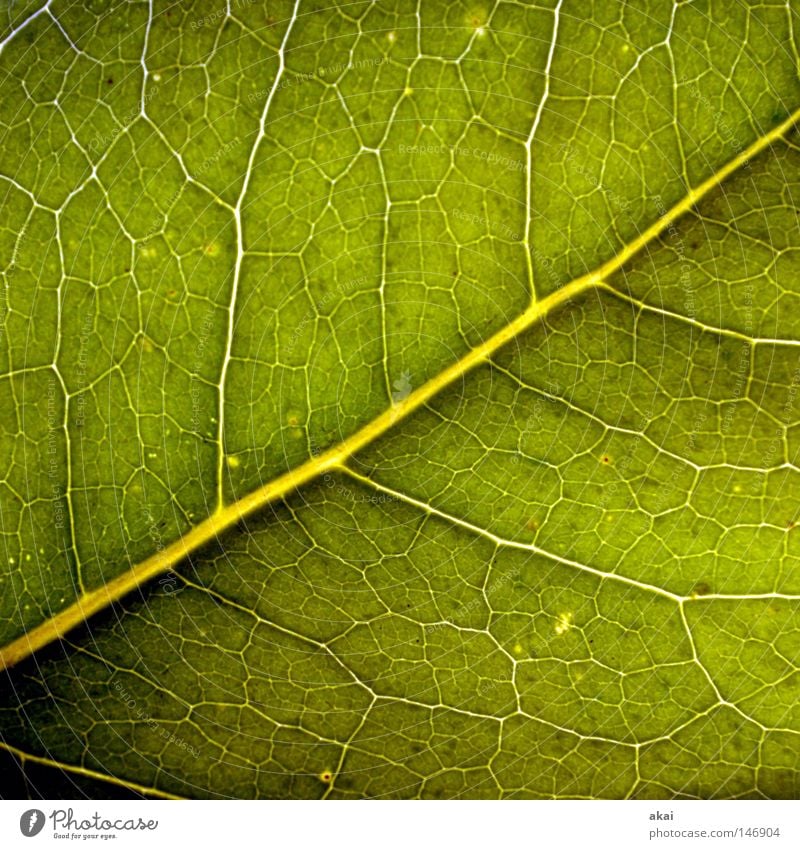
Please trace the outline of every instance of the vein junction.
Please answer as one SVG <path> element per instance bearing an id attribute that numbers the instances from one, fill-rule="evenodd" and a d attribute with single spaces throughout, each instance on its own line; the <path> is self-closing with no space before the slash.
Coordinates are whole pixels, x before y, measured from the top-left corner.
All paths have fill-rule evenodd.
<path id="1" fill-rule="evenodd" d="M 738 154 L 716 173 L 693 190 L 611 259 L 595 271 L 568 284 L 540 300 L 536 300 L 513 321 L 427 382 L 393 405 L 343 441 L 231 504 L 221 504 L 214 513 L 183 536 L 124 573 L 95 589 L 87 591 L 70 606 L 7 645 L 0 652 L 0 667 L 9 667 L 65 634 L 74 627 L 143 584 L 172 569 L 190 554 L 215 539 L 238 522 L 266 506 L 274 503 L 331 470 L 343 467 L 353 455 L 371 444 L 394 426 L 425 406 L 431 399 L 495 355 L 507 344 L 569 302 L 609 288 L 609 279 L 636 255 L 666 231 L 701 199 L 761 152 L 790 132 L 800 117 L 799 109 L 779 125 Z"/>

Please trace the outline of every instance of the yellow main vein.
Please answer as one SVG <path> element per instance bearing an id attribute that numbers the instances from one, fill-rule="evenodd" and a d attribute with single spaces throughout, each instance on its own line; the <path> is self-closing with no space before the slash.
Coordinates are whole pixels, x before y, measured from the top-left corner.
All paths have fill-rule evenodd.
<path id="1" fill-rule="evenodd" d="M 74 603 L 0 650 L 0 669 L 7 668 L 58 638 L 97 612 L 146 582 L 168 571 L 192 552 L 215 539 L 237 522 L 269 504 L 280 500 L 298 488 L 337 466 L 424 404 L 444 388 L 460 378 L 550 311 L 598 281 L 592 277 L 586 277 L 571 283 L 535 304 L 513 321 L 473 350 L 336 446 L 316 456 L 237 501 L 220 509 L 179 539 L 117 577 L 78 598 Z"/>
<path id="2" fill-rule="evenodd" d="M 267 505 L 278 501 L 325 472 L 341 465 L 350 457 L 421 407 L 442 390 L 488 359 L 502 347 L 561 305 L 587 290 L 599 287 L 626 262 L 667 229 L 705 195 L 766 148 L 786 135 L 800 119 L 799 108 L 783 122 L 742 151 L 711 177 L 687 193 L 685 197 L 611 259 L 594 272 L 571 282 L 543 299 L 534 303 L 509 324 L 433 378 L 339 444 L 270 482 L 234 503 L 223 507 L 176 541 L 104 585 L 83 595 L 67 608 L 0 649 L 0 669 L 9 668 L 39 649 L 60 638 L 93 615 L 154 578 L 172 569 L 190 554 L 218 537 L 237 522 Z"/>

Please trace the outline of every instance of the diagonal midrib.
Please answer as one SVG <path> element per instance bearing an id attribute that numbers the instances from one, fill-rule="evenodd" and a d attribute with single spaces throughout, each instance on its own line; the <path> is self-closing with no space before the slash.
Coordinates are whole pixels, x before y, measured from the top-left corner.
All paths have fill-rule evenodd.
<path id="1" fill-rule="evenodd" d="M 325 472 L 342 465 L 346 460 L 421 407 L 441 391 L 487 360 L 501 348 L 563 304 L 581 294 L 608 284 L 607 280 L 634 256 L 663 233 L 702 198 L 760 153 L 787 134 L 800 119 L 799 107 L 780 124 L 751 144 L 698 186 L 691 190 L 667 212 L 596 270 L 569 283 L 542 299 L 533 303 L 515 319 L 481 344 L 337 445 L 314 457 L 235 502 L 220 509 L 177 540 L 104 585 L 81 596 L 69 606 L 0 649 L 0 669 L 8 668 L 61 637 L 99 611 L 118 601 L 133 590 L 174 568 L 190 554 L 215 539 L 238 522 L 267 505 L 278 501 Z"/>

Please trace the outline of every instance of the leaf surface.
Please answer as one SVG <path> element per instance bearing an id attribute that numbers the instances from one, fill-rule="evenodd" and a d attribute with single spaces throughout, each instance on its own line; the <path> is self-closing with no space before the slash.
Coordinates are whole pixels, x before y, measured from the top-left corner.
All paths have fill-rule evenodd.
<path id="1" fill-rule="evenodd" d="M 2 333 L 0 348 L 0 640 L 5 673 L 0 722 L 9 796 L 380 797 L 795 797 L 798 792 L 798 488 L 800 352 L 798 329 L 798 17 L 793 7 L 644 4 L 360 4 L 119 5 L 113 9 L 58 2 L 11 5 L 0 28 Z"/>

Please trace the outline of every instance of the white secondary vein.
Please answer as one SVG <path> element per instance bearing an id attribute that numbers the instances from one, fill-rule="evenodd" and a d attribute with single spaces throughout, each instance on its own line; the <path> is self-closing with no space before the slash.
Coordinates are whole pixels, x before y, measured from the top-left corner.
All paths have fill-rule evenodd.
<path id="1" fill-rule="evenodd" d="M 534 118 L 531 130 L 525 144 L 526 152 L 526 206 L 524 246 L 526 250 L 526 258 L 532 299 L 536 298 L 531 252 L 530 238 L 532 214 L 532 152 L 533 142 L 549 95 L 551 70 L 558 34 L 560 12 L 563 0 L 559 0 L 554 10 L 554 17 L 552 37 L 544 74 L 544 88 Z"/>
<path id="2" fill-rule="evenodd" d="M 479 526 L 441 510 L 406 493 L 394 489 L 360 474 L 350 467 L 343 465 L 336 468 L 361 484 L 368 486 L 374 490 L 421 510 L 426 513 L 463 528 L 474 534 L 484 537 L 499 547 L 513 548 L 530 552 L 556 562 L 591 574 L 599 578 L 617 581 L 644 591 L 652 592 L 667 598 L 682 606 L 686 602 L 770 600 L 800 601 L 800 595 L 787 593 L 775 592 L 740 594 L 710 593 L 701 596 L 695 595 L 683 596 L 655 585 L 639 581 L 617 573 L 605 571 L 553 553 L 533 544 L 507 539 Z"/>
<path id="3" fill-rule="evenodd" d="M 765 345 L 792 347 L 800 347 L 800 340 L 788 338 L 751 336 L 736 330 L 708 324 L 696 318 L 673 311 L 666 307 L 651 304 L 632 295 L 620 289 L 617 289 L 602 280 L 598 285 L 614 297 L 629 303 L 641 311 L 676 320 L 697 328 L 703 332 L 738 339 L 752 346 Z"/>
<path id="4" fill-rule="evenodd" d="M 224 489 L 225 443 L 224 435 L 225 419 L 225 385 L 232 349 L 235 321 L 235 309 L 240 281 L 244 250 L 242 219 L 242 210 L 252 174 L 256 156 L 261 142 L 266 134 L 266 120 L 285 68 L 285 50 L 299 11 L 300 0 L 295 0 L 292 15 L 278 51 L 279 65 L 260 117 L 258 133 L 250 153 L 241 190 L 233 211 L 236 227 L 237 251 L 228 310 L 228 321 L 225 352 L 221 369 L 219 392 L 218 429 L 217 498 L 216 508 L 218 512 L 224 508 Z"/>
<path id="5" fill-rule="evenodd" d="M 545 550 L 531 543 L 525 543 L 504 538 L 486 529 L 445 512 L 410 495 L 393 489 L 361 475 L 348 466 L 342 466 L 341 470 L 358 482 L 384 494 L 415 507 L 431 515 L 458 526 L 492 541 L 498 547 L 514 548 L 536 554 L 560 564 L 584 571 L 602 579 L 609 579 L 621 582 L 638 589 L 652 592 L 679 603 L 683 601 L 683 597 L 657 586 L 637 581 L 622 575 L 601 570 L 561 556 Z"/>
<path id="6" fill-rule="evenodd" d="M 0 43 L 0 53 L 2 53 L 3 49 L 23 30 L 34 20 L 44 13 L 49 13 L 50 2 L 48 2 L 30 15 L 7 35 Z"/>

